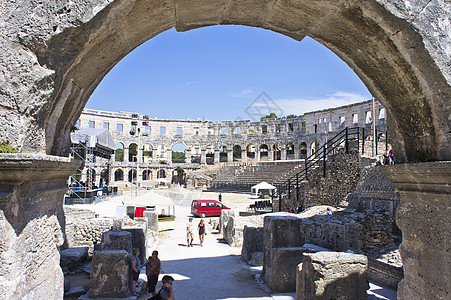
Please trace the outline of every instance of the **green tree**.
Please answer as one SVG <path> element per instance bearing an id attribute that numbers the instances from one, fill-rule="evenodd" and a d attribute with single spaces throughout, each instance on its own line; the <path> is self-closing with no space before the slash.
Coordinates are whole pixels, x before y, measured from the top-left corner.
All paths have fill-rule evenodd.
<path id="1" fill-rule="evenodd" d="M 261 120 L 266 119 L 279 119 L 275 113 L 270 113 L 270 114 L 260 118 Z"/>
<path id="2" fill-rule="evenodd" d="M 10 143 L 9 139 L 4 140 L 3 138 L 0 144 L 0 153 L 17 153 L 18 151 L 18 150 L 10 145 Z"/>
<path id="3" fill-rule="evenodd" d="M 172 151 L 172 162 L 178 163 L 182 163 L 185 162 L 186 157 L 185 156 L 184 152 L 182 152 Z"/>
<path id="4" fill-rule="evenodd" d="M 123 149 L 119 149 L 121 148 L 115 150 L 115 161 L 120 162 L 124 161 L 123 160 L 124 153 Z"/>

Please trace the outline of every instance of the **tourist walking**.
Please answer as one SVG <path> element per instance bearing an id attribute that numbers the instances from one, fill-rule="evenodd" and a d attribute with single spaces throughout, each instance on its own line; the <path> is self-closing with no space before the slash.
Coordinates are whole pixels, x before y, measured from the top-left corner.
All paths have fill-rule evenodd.
<path id="1" fill-rule="evenodd" d="M 133 296 L 139 296 L 139 295 L 136 291 L 136 286 L 139 276 L 141 270 L 141 266 L 142 266 L 140 262 L 139 257 L 140 252 L 139 249 L 135 248 L 133 249 L 132 250 L 132 292 Z"/>
<path id="2" fill-rule="evenodd" d="M 154 296 L 156 295 L 156 293 L 155 288 L 157 283 L 161 268 L 161 263 L 159 258 L 158 257 L 158 250 L 153 250 L 151 257 L 150 255 L 146 264 L 147 285 L 146 290 Z"/>
<path id="3" fill-rule="evenodd" d="M 187 234 L 187 246 L 189 247 L 193 247 L 192 243 L 193 243 L 194 236 L 193 231 L 194 230 L 193 219 L 194 218 L 190 217 L 188 222 L 186 226 Z"/>
<path id="4" fill-rule="evenodd" d="M 389 163 L 389 164 L 393 164 L 395 163 L 394 160 L 394 155 L 391 147 L 390 145 L 387 151 L 387 155 Z"/>
<path id="5" fill-rule="evenodd" d="M 218 196 L 218 201 L 221 202 L 222 202 L 222 195 L 220 192 Z"/>
<path id="6" fill-rule="evenodd" d="M 207 233 L 206 232 L 205 224 L 203 219 L 201 219 L 198 225 L 198 230 L 200 242 L 200 245 L 203 247 L 204 238 Z"/>

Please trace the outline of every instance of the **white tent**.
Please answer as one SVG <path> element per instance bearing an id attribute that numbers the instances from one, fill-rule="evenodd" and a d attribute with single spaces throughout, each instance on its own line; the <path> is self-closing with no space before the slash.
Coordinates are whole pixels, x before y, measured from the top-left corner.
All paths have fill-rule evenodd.
<path id="1" fill-rule="evenodd" d="M 262 182 L 256 185 L 251 187 L 251 193 L 253 189 L 254 190 L 257 197 L 259 190 L 272 190 L 276 189 L 276 187 L 266 182 Z"/>

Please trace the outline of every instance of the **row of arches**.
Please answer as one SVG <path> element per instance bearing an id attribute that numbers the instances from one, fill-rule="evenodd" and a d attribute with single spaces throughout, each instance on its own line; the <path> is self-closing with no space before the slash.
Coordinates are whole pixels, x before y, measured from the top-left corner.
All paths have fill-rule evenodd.
<path id="1" fill-rule="evenodd" d="M 195 145 L 188 149 L 184 144 L 180 143 L 175 144 L 172 148 L 162 145 L 155 147 L 147 144 L 140 148 L 136 143 L 130 143 L 127 149 L 122 142 L 116 143 L 116 148 L 114 160 L 117 162 L 150 162 L 154 160 L 160 160 L 171 161 L 177 163 L 189 162 L 194 163 L 200 163 L 204 154 L 207 162 L 214 161 L 215 152 L 217 152 L 219 162 L 228 162 L 231 158 L 236 161 L 244 158 L 254 160 L 268 160 L 270 153 L 274 153 L 273 160 L 279 160 L 283 158 L 288 159 L 305 158 L 308 153 L 310 148 L 310 153 L 314 153 L 318 147 L 318 141 L 312 141 L 309 148 L 306 142 L 301 142 L 297 147 L 292 143 L 283 144 L 279 143 L 269 144 L 262 144 L 258 146 L 251 144 L 244 146 L 236 144 L 230 147 L 223 145 L 216 149 L 211 144 L 204 147 L 199 145 Z"/>

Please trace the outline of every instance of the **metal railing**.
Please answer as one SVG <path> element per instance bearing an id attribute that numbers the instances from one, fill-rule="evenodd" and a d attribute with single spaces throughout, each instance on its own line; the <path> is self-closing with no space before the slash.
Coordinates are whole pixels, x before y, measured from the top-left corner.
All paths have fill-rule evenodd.
<path id="1" fill-rule="evenodd" d="M 292 176 L 277 185 L 278 189 L 278 210 L 281 211 L 283 197 L 287 196 L 287 199 L 291 199 L 294 194 L 298 203 L 300 195 L 299 190 L 300 182 L 309 178 L 309 172 L 315 168 L 322 167 L 323 171 L 323 177 L 325 177 L 327 168 L 326 163 L 328 155 L 335 153 L 339 149 L 344 149 L 347 154 L 349 154 L 351 150 L 364 151 L 364 129 L 359 127 L 354 127 L 350 128 L 346 127 L 327 142 L 311 155 L 305 159 L 304 168 Z"/>

